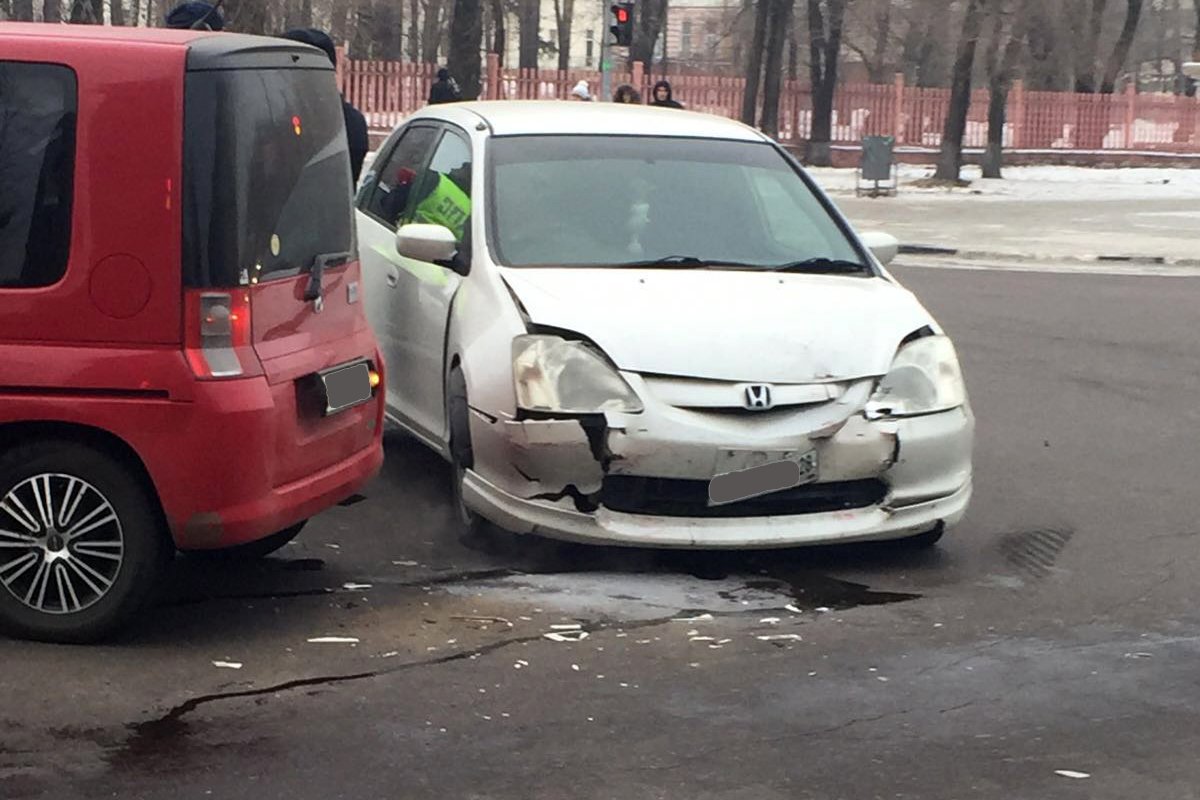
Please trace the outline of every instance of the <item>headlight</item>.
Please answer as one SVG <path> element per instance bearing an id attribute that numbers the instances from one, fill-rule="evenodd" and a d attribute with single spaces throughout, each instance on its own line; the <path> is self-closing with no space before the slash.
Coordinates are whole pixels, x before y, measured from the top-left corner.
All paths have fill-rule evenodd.
<path id="1" fill-rule="evenodd" d="M 515 338 L 513 345 L 513 364 L 517 406 L 522 410 L 566 414 L 591 414 L 613 411 L 635 413 L 644 410 L 640 400 L 616 370 L 597 352 L 585 344 L 547 335 L 524 335 Z"/>
<path id="2" fill-rule="evenodd" d="M 928 336 L 912 342 L 899 350 L 887 375 L 883 378 L 868 405 L 868 413 L 873 416 L 904 416 L 924 414 L 948 410 L 962 406 L 966 401 L 965 386 L 955 349 L 950 339 L 945 336 Z"/>

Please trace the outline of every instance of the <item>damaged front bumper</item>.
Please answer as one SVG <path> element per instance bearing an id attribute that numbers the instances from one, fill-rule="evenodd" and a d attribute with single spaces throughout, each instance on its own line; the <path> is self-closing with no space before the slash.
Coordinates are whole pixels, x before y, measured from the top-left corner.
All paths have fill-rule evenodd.
<path id="1" fill-rule="evenodd" d="M 902 538 L 959 522 L 969 505 L 974 421 L 969 407 L 904 419 L 868 419 L 864 411 L 874 383 L 866 380 L 845 385 L 836 401 L 760 414 L 733 414 L 683 408 L 656 402 L 639 375 L 626 376 L 640 396 L 649 400 L 643 413 L 571 419 L 517 420 L 472 415 L 472 438 L 476 467 L 464 479 L 464 502 L 479 514 L 508 530 L 582 542 L 684 548 L 745 548 Z M 744 469 L 815 449 L 819 465 L 818 482 L 715 509 L 706 504 L 706 485 L 715 475 Z"/>

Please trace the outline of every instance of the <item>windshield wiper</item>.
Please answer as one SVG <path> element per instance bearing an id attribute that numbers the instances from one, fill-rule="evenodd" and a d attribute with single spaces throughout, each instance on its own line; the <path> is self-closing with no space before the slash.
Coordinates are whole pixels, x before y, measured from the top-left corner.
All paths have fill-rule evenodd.
<path id="1" fill-rule="evenodd" d="M 658 267 L 667 268 L 696 269 L 714 267 L 728 267 L 743 268 L 757 266 L 752 264 L 719 259 L 705 259 L 694 256 L 678 255 L 673 255 L 657 259 L 638 261 L 624 262 L 613 265 L 620 268 L 654 268 Z"/>
<path id="2" fill-rule="evenodd" d="M 825 257 L 815 257 L 786 263 L 769 267 L 770 271 L 786 272 L 839 273 L 860 273 L 870 271 L 868 266 L 856 261 Z"/>
<path id="3" fill-rule="evenodd" d="M 350 252 L 339 252 L 339 253 L 317 254 L 309 268 L 310 279 L 305 291 L 304 301 L 315 301 L 323 296 L 322 283 L 323 273 L 325 269 L 339 266 L 351 260 L 355 255 Z"/>

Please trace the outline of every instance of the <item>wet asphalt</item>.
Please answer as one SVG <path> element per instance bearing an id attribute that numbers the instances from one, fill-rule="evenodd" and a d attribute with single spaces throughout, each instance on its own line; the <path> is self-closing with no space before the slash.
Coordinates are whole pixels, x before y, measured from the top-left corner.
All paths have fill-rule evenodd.
<path id="1" fill-rule="evenodd" d="M 1200 384 L 1200 280 L 992 272 L 898 266 L 895 270 L 956 338 L 978 422 L 975 501 L 966 522 L 928 553 L 877 545 L 749 553 L 663 553 L 570 546 L 537 540 L 463 540 L 448 509 L 447 468 L 410 440 L 389 435 L 385 470 L 362 503 L 326 513 L 292 547 L 257 565 L 178 559 L 164 599 L 137 630 L 112 645 L 78 649 L 0 640 L 0 798 L 320 798 L 560 798 L 773 800 L 777 798 L 1190 798 L 1199 795 L 1200 617 L 1196 610 L 1200 525 L 1195 510 Z"/>

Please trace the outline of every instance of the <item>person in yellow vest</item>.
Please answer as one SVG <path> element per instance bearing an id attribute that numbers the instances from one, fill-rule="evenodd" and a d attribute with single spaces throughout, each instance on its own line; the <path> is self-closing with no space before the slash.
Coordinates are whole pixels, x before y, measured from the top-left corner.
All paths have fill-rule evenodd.
<path id="1" fill-rule="evenodd" d="M 431 172 L 426 175 L 426 185 L 432 188 L 415 207 L 414 222 L 443 225 L 454 233 L 457 241 L 462 242 L 471 212 L 471 201 L 469 196 L 460 186 L 460 182 L 468 186 L 470 180 L 469 166 L 450 174 Z"/>

